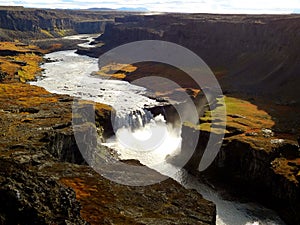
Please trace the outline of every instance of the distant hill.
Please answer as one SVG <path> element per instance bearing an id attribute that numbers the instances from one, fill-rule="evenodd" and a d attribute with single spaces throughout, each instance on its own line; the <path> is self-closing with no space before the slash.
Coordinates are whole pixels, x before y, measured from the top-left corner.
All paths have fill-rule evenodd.
<path id="1" fill-rule="evenodd" d="M 90 8 L 87 10 L 94 11 L 115 11 L 115 9 L 109 8 Z"/>
<path id="2" fill-rule="evenodd" d="M 150 11 L 146 8 L 141 7 L 133 8 L 122 7 L 120 8 L 115 9 L 109 8 L 90 8 L 87 10 L 94 11 L 121 11 L 136 12 L 145 12 Z"/>
<path id="3" fill-rule="evenodd" d="M 116 10 L 123 11 L 136 11 L 145 12 L 150 11 L 146 8 L 140 7 L 136 8 L 132 8 L 122 7 L 123 8 L 119 8 Z"/>

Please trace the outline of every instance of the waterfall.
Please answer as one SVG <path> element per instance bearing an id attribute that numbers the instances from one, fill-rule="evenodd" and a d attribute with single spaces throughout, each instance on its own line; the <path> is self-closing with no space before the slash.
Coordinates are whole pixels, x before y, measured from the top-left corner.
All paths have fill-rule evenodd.
<path id="1" fill-rule="evenodd" d="M 154 118 L 151 112 L 145 109 L 137 109 L 139 110 L 131 111 L 126 114 L 122 114 L 114 113 L 116 114 L 112 116 L 113 126 L 115 133 L 118 129 L 123 128 L 131 128 L 132 131 L 136 130 L 142 127 L 146 127 L 144 126 L 152 121 Z"/>

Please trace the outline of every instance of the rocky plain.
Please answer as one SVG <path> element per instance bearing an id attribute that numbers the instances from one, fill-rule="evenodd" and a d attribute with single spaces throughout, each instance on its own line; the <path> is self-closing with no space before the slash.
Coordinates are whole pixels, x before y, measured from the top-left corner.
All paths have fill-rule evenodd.
<path id="1" fill-rule="evenodd" d="M 66 41 L 63 36 L 81 33 L 104 33 L 93 41 L 97 48 L 78 48 L 78 53 L 96 57 L 117 46 L 134 41 L 145 40 L 162 40 L 177 43 L 191 50 L 201 57 L 211 68 L 223 89 L 227 112 L 226 134 L 219 154 L 209 169 L 201 173 L 197 170 L 210 133 L 215 132 L 218 125 L 212 122 L 210 109 L 199 117 L 200 125 L 186 124 L 182 127 L 183 149 L 188 148 L 189 138 L 184 135 L 194 130 L 200 130 L 200 140 L 192 157 L 185 167 L 194 176 L 208 180 L 221 190 L 226 189 L 242 197 L 252 198 L 276 210 L 287 224 L 300 224 L 300 187 L 300 156 L 298 138 L 300 134 L 299 70 L 300 48 L 300 15 L 253 15 L 171 14 L 149 15 L 115 12 L 93 12 L 65 10 L 39 10 L 19 8 L 1 7 L 0 12 L 0 76 L 0 121 L 1 125 L 0 140 L 0 224 L 216 224 L 216 206 L 194 191 L 185 189 L 172 179 L 147 187 L 129 187 L 116 184 L 102 177 L 88 166 L 78 150 L 72 126 L 72 97 L 50 93 L 43 89 L 26 83 L 43 74 L 40 67 L 45 53 L 58 50 L 74 48 L 79 41 Z M 200 88 L 182 72 L 172 67 L 153 62 L 134 64 L 135 69 L 128 71 L 116 70 L 117 78 L 131 81 L 149 75 L 161 76 L 175 81 L 196 99 Z M 110 119 L 112 110 L 110 106 L 83 101 L 81 105 L 82 112 L 91 107 L 95 110 L 96 127 L 87 126 L 81 135 L 98 136 L 104 139 L 112 133 Z M 97 145 L 94 140 L 87 144 L 94 148 L 100 148 L 108 158 L 118 157 L 112 150 Z M 168 96 L 167 90 L 154 90 L 158 96 Z"/>

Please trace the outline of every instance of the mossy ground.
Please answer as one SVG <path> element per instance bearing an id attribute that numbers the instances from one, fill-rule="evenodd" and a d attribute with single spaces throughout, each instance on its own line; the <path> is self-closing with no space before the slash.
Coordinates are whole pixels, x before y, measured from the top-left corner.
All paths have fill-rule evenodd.
<path id="1" fill-rule="evenodd" d="M 58 100 L 58 96 L 53 96 L 48 93 L 45 89 L 38 87 L 20 83 L 12 83 L 10 84 L 0 84 L 0 99 L 5 99 L 5 105 L 13 107 L 13 106 L 28 107 L 37 107 L 41 104 L 46 102 L 50 104 L 50 103 L 57 102 Z"/>
<path id="2" fill-rule="evenodd" d="M 211 224 L 211 214 L 214 210 L 211 204 L 202 198 L 195 192 L 186 190 L 176 182 L 171 179 L 149 186 L 134 187 L 121 185 L 107 180 L 102 177 L 92 177 L 88 175 L 83 177 L 67 177 L 60 180 L 65 185 L 74 189 L 77 197 L 82 205 L 81 215 L 93 225 L 100 224 L 104 224 L 108 221 L 112 224 L 132 225 L 151 224 L 172 224 L 176 225 L 183 224 Z M 128 176 L 127 174 L 133 171 L 126 171 L 123 176 Z M 115 170 L 113 164 L 110 169 Z M 147 173 L 145 176 L 149 176 Z"/>
<path id="3" fill-rule="evenodd" d="M 42 52 L 35 46 L 29 45 L 25 45 L 21 43 L 17 42 L 0 42 L 0 51 L 4 52 L 0 58 L 0 68 L 1 72 L 6 74 L 6 76 L 3 80 L 4 83 L 11 83 L 19 81 L 23 83 L 28 81 L 32 81 L 36 79 L 36 76 L 40 75 L 41 71 L 40 64 L 43 60 L 42 55 L 41 57 Z"/>
<path id="4" fill-rule="evenodd" d="M 52 37 L 54 36 L 47 30 L 41 29 L 40 31 L 41 33 L 46 35 L 47 36 L 51 38 Z"/>
<path id="5" fill-rule="evenodd" d="M 286 106 L 280 106 L 270 102 L 261 100 L 255 104 L 249 101 L 240 99 L 235 97 L 226 97 L 225 95 L 224 100 L 226 104 L 226 109 L 227 113 L 226 120 L 226 129 L 225 134 L 229 135 L 225 138 L 227 141 L 238 140 L 242 142 L 250 144 L 251 148 L 256 151 L 264 151 L 271 154 L 278 146 L 275 140 L 282 140 L 287 143 L 296 144 L 296 133 L 300 133 L 299 127 L 294 127 L 295 131 L 286 128 L 291 126 L 290 121 L 296 121 L 299 114 L 295 113 L 300 109 Z M 282 157 L 274 160 L 270 166 L 274 171 L 276 173 L 297 184 L 299 183 L 300 171 L 300 158 L 294 157 L 289 159 Z M 195 128 L 211 132 L 217 132 L 218 128 L 212 128 L 211 117 L 211 112 L 207 111 L 205 115 L 201 119 L 200 117 L 201 124 Z M 271 115 L 263 109 L 262 104 L 264 107 L 271 107 L 276 114 Z M 272 135 L 267 135 L 264 131 L 266 129 L 272 131 Z M 286 115 L 291 115 L 290 111 L 295 117 L 288 116 Z M 285 116 L 289 117 L 287 121 L 285 121 Z"/>
<path id="6" fill-rule="evenodd" d="M 22 68 L 18 70 L 18 74 L 19 78 L 22 83 L 35 80 L 37 75 L 41 75 L 40 74 L 42 70 L 39 65 L 42 61 L 42 57 L 32 53 L 33 54 L 30 54 L 20 55 L 14 58 L 19 61 L 24 61 L 26 64 L 27 65 L 22 67 Z"/>
<path id="7" fill-rule="evenodd" d="M 136 66 L 125 64 L 113 63 L 103 67 L 97 72 L 93 75 L 98 75 L 102 77 L 104 77 L 116 79 L 122 79 L 126 78 L 127 74 L 134 72 L 137 68 Z"/>

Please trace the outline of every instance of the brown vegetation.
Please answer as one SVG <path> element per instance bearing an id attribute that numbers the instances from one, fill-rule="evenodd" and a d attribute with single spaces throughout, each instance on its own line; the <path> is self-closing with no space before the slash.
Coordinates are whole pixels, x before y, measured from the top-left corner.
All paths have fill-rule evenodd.
<path id="1" fill-rule="evenodd" d="M 41 71 L 40 64 L 43 60 L 41 55 L 42 51 L 38 49 L 38 47 L 30 45 L 26 45 L 19 42 L 0 42 L 0 68 L 1 72 L 6 74 L 6 77 L 1 81 L 7 84 L 7 82 L 11 83 L 20 81 L 20 82 L 24 83 L 28 81 L 32 81 L 36 79 L 36 76 L 40 75 Z"/>

